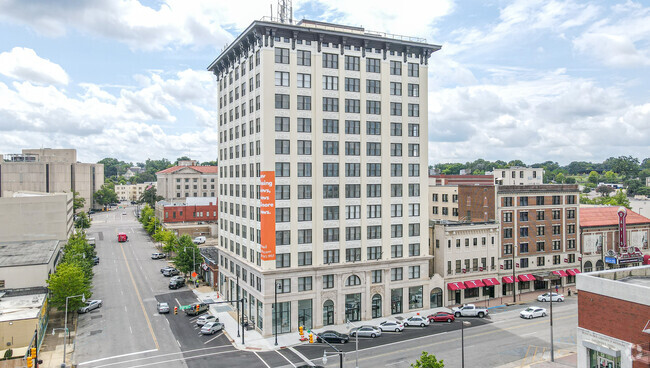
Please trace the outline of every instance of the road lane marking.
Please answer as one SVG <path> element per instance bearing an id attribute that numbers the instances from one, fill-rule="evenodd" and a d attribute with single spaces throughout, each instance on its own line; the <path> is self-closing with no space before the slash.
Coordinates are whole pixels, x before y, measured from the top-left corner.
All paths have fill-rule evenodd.
<path id="1" fill-rule="evenodd" d="M 262 361 L 267 368 L 271 368 L 258 354 L 257 352 L 253 352 L 255 355 L 256 356 L 261 360 L 259 361 Z"/>
<path id="2" fill-rule="evenodd" d="M 178 300 L 179 299 L 175 298 L 174 299 L 180 308 L 181 304 Z"/>
<path id="3" fill-rule="evenodd" d="M 134 278 L 132 273 L 123 247 L 119 248 L 121 249 L 125 262 L 126 266 L 134 288 L 144 316 L 155 345 L 156 351 L 160 348 L 156 337 L 151 323 L 145 308 L 140 294 Z M 126 305 L 125 308 L 126 310 Z"/>
<path id="4" fill-rule="evenodd" d="M 290 350 L 299 357 L 310 366 L 315 366 L 315 364 L 305 356 L 293 347 L 289 347 L 288 349 Z"/>
<path id="5" fill-rule="evenodd" d="M 204 345 L 207 344 L 212 341 L 219 337 L 224 333 L 222 332 L 221 332 L 214 337 L 204 342 Z"/>
<path id="6" fill-rule="evenodd" d="M 103 358 L 79 363 L 78 365 L 82 365 L 94 363 L 111 359 L 114 359 L 129 356 L 140 354 L 144 354 L 145 353 L 158 351 L 158 349 L 152 349 L 150 350 L 142 351 L 113 356 Z"/>
<path id="7" fill-rule="evenodd" d="M 282 354 L 281 354 L 279 350 L 275 350 L 275 352 L 279 354 L 281 356 L 295 368 L 296 367 L 297 367 L 294 363 L 290 361 L 287 357 Z"/>
<path id="8" fill-rule="evenodd" d="M 181 347 L 181 345 L 179 341 L 177 339 L 176 341 L 179 347 Z"/>

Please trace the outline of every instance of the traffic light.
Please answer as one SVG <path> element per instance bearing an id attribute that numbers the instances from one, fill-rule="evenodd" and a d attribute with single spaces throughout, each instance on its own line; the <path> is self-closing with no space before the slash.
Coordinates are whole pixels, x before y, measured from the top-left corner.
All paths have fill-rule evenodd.
<path id="1" fill-rule="evenodd" d="M 178 308 L 176 305 L 174 308 L 174 313 L 176 316 L 178 312 Z"/>
<path id="2" fill-rule="evenodd" d="M 34 347 L 32 348 L 31 349 L 31 355 L 34 359 L 36 356 L 37 352 L 35 347 Z"/>
<path id="3" fill-rule="evenodd" d="M 196 312 L 199 313 L 200 307 L 200 306 L 198 303 L 196 306 Z"/>
<path id="4" fill-rule="evenodd" d="M 299 334 L 302 335 L 303 335 L 303 326 L 299 326 Z"/>
<path id="5" fill-rule="evenodd" d="M 33 358 L 30 356 L 28 356 L 27 359 L 27 368 L 32 368 L 33 366 Z"/>
<path id="6" fill-rule="evenodd" d="M 309 342 L 310 344 L 314 342 L 313 339 L 313 335 L 311 332 L 309 335 Z"/>

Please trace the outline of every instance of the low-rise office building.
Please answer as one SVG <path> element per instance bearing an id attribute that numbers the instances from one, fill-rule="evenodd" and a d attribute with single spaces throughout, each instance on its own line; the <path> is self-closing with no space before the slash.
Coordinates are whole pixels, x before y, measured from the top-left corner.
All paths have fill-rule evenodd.
<path id="1" fill-rule="evenodd" d="M 39 345 L 42 340 L 48 321 L 48 312 L 47 289 L 43 288 L 32 288 L 34 289 L 12 290 L 8 290 L 4 291 L 0 289 L 0 317 L 0 355 L 4 355 L 5 349 L 12 349 L 13 356 L 24 356 L 30 347 L 33 347 L 34 343 L 35 331 L 39 330 Z"/>
<path id="2" fill-rule="evenodd" d="M 156 216 L 164 223 L 182 223 L 205 222 L 216 222 L 218 219 L 218 206 L 216 197 L 187 197 L 183 202 L 171 201 L 157 201 L 155 210 Z"/>
<path id="3" fill-rule="evenodd" d="M 146 182 L 144 183 L 131 184 L 121 185 L 115 185 L 115 191 L 119 201 L 139 201 L 143 193 L 150 188 L 153 187 L 155 188 L 157 184 L 156 182 Z"/>
<path id="4" fill-rule="evenodd" d="M 157 194 L 165 199 L 169 201 L 193 197 L 217 197 L 218 170 L 218 166 L 197 166 L 195 161 L 188 161 L 186 162 L 179 162 L 179 165 L 157 172 Z"/>
<path id="5" fill-rule="evenodd" d="M 66 241 L 74 231 L 73 198 L 72 193 L 47 193 L 25 192 L 6 192 L 0 199 L 0 242 L 30 241 L 49 240 L 53 239 Z"/>
<path id="6" fill-rule="evenodd" d="M 650 265 L 628 268 L 607 270 L 580 274 L 577 278 L 578 302 L 578 326 L 576 336 L 577 344 L 577 367 L 597 367 L 644 368 L 650 366 Z"/>

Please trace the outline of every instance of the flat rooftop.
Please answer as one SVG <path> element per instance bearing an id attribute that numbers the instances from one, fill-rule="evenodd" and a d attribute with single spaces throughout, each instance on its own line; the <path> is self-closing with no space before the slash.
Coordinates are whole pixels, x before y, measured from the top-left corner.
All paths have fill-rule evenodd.
<path id="1" fill-rule="evenodd" d="M 45 241 L 30 241 L 10 242 L 0 243 L 0 267 L 7 267 L 44 264 L 48 264 L 59 247 L 59 240 L 47 240 Z"/>
<path id="2" fill-rule="evenodd" d="M 3 311 L 0 315 L 0 322 L 13 321 L 18 320 L 29 319 L 38 317 L 44 302 L 47 295 L 43 293 L 41 294 L 24 295 L 22 296 L 4 297 L 0 298 L 0 311 Z"/>
<path id="3" fill-rule="evenodd" d="M 627 283 L 641 286 L 648 287 L 650 288 L 650 276 L 641 276 L 639 277 L 635 276 L 631 276 L 633 277 L 628 277 L 618 280 L 618 281 Z"/>

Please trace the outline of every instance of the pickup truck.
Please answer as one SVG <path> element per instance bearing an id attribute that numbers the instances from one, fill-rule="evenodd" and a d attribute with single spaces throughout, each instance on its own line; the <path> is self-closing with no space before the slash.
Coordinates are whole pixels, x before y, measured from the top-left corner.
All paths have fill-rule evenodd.
<path id="1" fill-rule="evenodd" d="M 477 307 L 472 304 L 466 304 L 461 307 L 457 307 L 452 309 L 455 317 L 472 317 L 477 316 L 482 318 L 488 314 L 488 308 Z"/>

